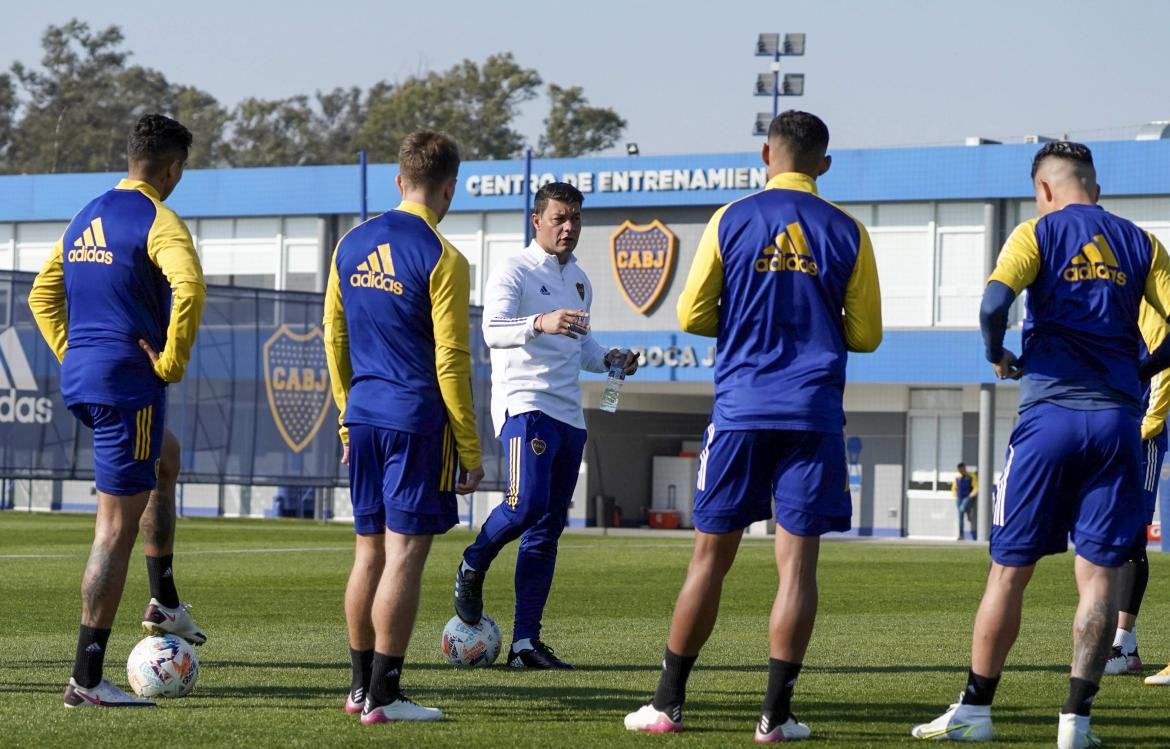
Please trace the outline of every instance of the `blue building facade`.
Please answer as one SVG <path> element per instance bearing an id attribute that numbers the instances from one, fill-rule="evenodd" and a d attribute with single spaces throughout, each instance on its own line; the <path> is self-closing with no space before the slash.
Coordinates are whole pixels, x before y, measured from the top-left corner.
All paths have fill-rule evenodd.
<path id="1" fill-rule="evenodd" d="M 1036 144 L 833 151 L 833 167 L 819 182 L 820 192 L 870 227 L 882 285 L 885 340 L 877 353 L 850 357 L 846 428 L 855 448 L 855 529 L 863 534 L 953 537 L 957 523 L 948 490 L 958 461 L 976 468 L 986 484 L 996 475 L 1014 418 L 1017 388 L 996 383 L 983 358 L 976 313 L 984 281 L 1007 231 L 1033 214 L 1029 171 Z M 713 340 L 679 333 L 673 310 L 700 233 L 715 207 L 760 188 L 767 179 L 758 153 L 534 160 L 531 188 L 555 179 L 575 183 L 585 195 L 584 228 L 576 256 L 594 284 L 593 331 L 602 344 L 638 349 L 643 367 L 626 385 L 618 415 L 599 412 L 600 379 L 586 374 L 586 404 L 591 443 L 572 518 L 577 525 L 594 521 L 594 496 L 612 496 L 625 522 L 640 523 L 651 506 L 688 503 L 693 450 L 705 424 L 712 398 Z M 321 291 L 331 246 L 357 219 L 361 197 L 357 165 L 189 171 L 169 202 L 191 227 L 210 283 L 285 291 Z M 491 266 L 523 243 L 525 163 L 519 161 L 465 162 L 452 208 L 440 228 L 471 261 L 474 302 L 478 302 Z M 0 270 L 36 270 L 75 209 L 119 179 L 117 174 L 0 176 Z M 1105 205 L 1170 241 L 1170 140 L 1093 142 Z M 370 214 L 387 210 L 397 203 L 394 165 L 372 165 L 368 174 Z M 328 428 L 314 439 L 334 439 Z"/>

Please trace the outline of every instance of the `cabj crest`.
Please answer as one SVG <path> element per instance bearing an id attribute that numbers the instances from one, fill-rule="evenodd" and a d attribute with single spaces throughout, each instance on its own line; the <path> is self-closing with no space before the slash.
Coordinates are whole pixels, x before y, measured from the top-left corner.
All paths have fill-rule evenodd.
<path id="1" fill-rule="evenodd" d="M 638 225 L 626 220 L 611 236 L 611 259 L 618 286 L 628 303 L 639 313 L 645 313 L 655 305 L 667 287 L 673 269 L 677 238 L 661 221 L 656 219 L 647 225 Z"/>
<path id="2" fill-rule="evenodd" d="M 303 334 L 294 333 L 288 326 L 282 325 L 263 345 L 263 367 L 268 401 L 274 421 L 282 437 L 291 450 L 299 453 L 314 439 L 327 414 L 330 395 L 327 363 L 322 330 L 315 326 Z"/>

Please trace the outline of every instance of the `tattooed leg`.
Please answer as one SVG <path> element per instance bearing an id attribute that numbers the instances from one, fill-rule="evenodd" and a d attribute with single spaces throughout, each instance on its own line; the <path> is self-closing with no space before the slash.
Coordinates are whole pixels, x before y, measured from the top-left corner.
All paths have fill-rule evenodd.
<path id="1" fill-rule="evenodd" d="M 1095 683 L 1099 682 L 1111 647 L 1113 633 L 1117 617 L 1116 585 L 1118 578 L 1118 569 L 1098 566 L 1077 555 L 1075 562 L 1075 572 L 1080 596 L 1073 627 L 1073 655 L 1071 676 Z"/>
<path id="2" fill-rule="evenodd" d="M 82 611 L 82 625 L 105 629 L 111 628 L 122 594 L 129 560 L 137 534 L 139 521 L 148 500 L 148 492 L 130 496 L 114 496 L 99 492 L 94 541 L 81 585 Z"/>
<path id="3" fill-rule="evenodd" d="M 149 557 L 162 557 L 173 553 L 176 516 L 176 489 L 180 467 L 180 452 L 178 440 L 169 430 L 165 430 L 159 461 L 158 481 L 155 489 L 149 493 L 149 500 L 142 515 L 140 525 L 145 555 Z"/>

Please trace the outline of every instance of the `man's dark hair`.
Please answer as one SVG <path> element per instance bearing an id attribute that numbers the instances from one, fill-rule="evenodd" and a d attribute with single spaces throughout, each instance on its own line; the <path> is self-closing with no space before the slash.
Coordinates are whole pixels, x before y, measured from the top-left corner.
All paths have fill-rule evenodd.
<path id="1" fill-rule="evenodd" d="M 457 177 L 461 160 L 457 143 L 451 136 L 441 132 L 430 130 L 420 130 L 411 133 L 405 138 L 400 148 L 398 156 L 400 174 L 404 182 L 430 193 L 443 187 L 448 181 Z"/>
<path id="2" fill-rule="evenodd" d="M 815 168 L 819 160 L 825 156 L 829 142 L 829 131 L 824 122 L 818 117 L 810 113 L 796 110 L 789 110 L 780 114 L 772 120 L 768 132 L 768 142 L 777 141 L 787 149 L 797 164 L 809 168 Z"/>
<path id="3" fill-rule="evenodd" d="M 957 464 L 957 468 L 961 469 L 965 469 L 966 467 L 965 463 L 960 462 L 960 463 Z"/>
<path id="4" fill-rule="evenodd" d="M 1056 141 L 1045 144 L 1036 154 L 1032 163 L 1031 176 L 1034 180 L 1042 162 L 1049 158 L 1057 158 L 1072 162 L 1077 165 L 1094 168 L 1091 150 L 1083 144 L 1069 141 Z"/>
<path id="5" fill-rule="evenodd" d="M 129 161 L 141 163 L 146 172 L 152 175 L 167 167 L 174 160 L 186 161 L 193 141 L 193 135 L 184 125 L 173 119 L 160 114 L 146 114 L 135 123 L 128 140 L 127 153 Z"/>
<path id="6" fill-rule="evenodd" d="M 533 212 L 538 215 L 542 214 L 550 200 L 555 200 L 569 204 L 583 205 L 584 195 L 574 186 L 564 182 L 552 182 L 539 187 L 534 199 Z"/>

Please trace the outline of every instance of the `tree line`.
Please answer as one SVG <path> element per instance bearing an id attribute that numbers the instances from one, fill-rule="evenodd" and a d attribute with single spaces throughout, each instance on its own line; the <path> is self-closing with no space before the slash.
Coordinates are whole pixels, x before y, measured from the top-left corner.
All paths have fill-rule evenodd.
<path id="1" fill-rule="evenodd" d="M 582 88 L 546 84 L 535 69 L 522 67 L 509 51 L 493 54 L 480 63 L 466 59 L 446 70 L 416 74 L 398 82 L 381 81 L 365 90 L 355 86 L 278 99 L 246 98 L 230 109 L 198 87 L 169 81 L 161 71 L 131 63 L 122 31 L 116 24 L 97 31 L 75 18 L 59 26 L 49 26 L 42 38 L 43 56 L 39 70 L 16 61 L 0 77 L 0 173 L 43 173 L 117 171 L 125 167 L 125 138 L 133 122 L 144 113 L 161 112 L 182 121 L 196 136 L 189 163 L 194 168 L 279 166 L 350 163 L 361 148 L 376 162 L 395 162 L 399 142 L 411 131 L 422 127 L 443 130 L 455 137 L 466 160 L 515 158 L 526 148 L 526 137 L 514 127 L 520 106 L 545 94 L 549 107 L 535 151 L 543 157 L 573 157 L 596 152 L 615 145 L 627 122 L 610 108 L 590 106 Z"/>

